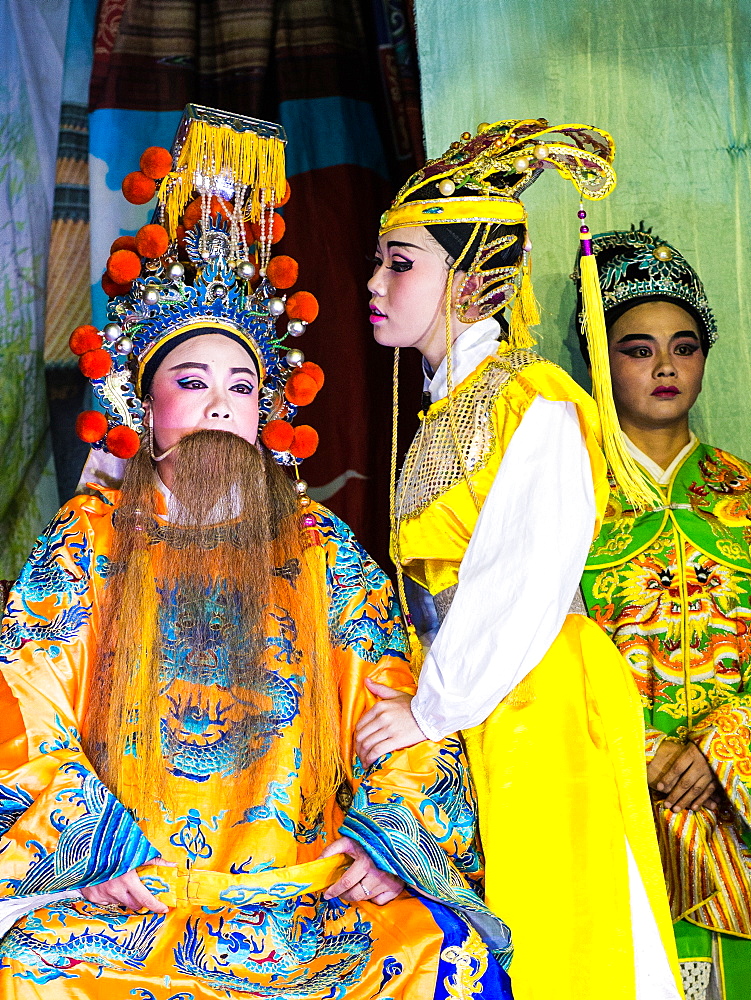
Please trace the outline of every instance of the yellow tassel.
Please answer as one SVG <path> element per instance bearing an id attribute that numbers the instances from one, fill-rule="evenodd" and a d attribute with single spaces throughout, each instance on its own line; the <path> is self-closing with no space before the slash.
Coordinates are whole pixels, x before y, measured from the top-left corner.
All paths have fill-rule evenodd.
<path id="1" fill-rule="evenodd" d="M 598 407 L 601 422 L 603 451 L 618 487 L 635 511 L 653 508 L 660 501 L 649 482 L 625 447 L 613 398 L 604 312 L 595 257 L 591 254 L 582 254 L 580 260 L 581 289 L 583 305 L 583 325 L 590 357 L 593 395 Z"/>
<path id="2" fill-rule="evenodd" d="M 248 221 L 258 221 L 261 213 L 261 191 L 265 189 L 267 202 L 273 198 L 276 203 L 284 197 L 286 183 L 285 172 L 284 143 L 278 138 L 262 136 L 253 131 L 238 132 L 226 126 L 216 126 L 194 119 L 190 123 L 175 169 L 162 180 L 158 194 L 159 203 L 164 207 L 164 223 L 171 238 L 175 235 L 179 219 L 196 190 L 196 174 L 215 176 L 226 170 L 235 183 L 246 185 L 250 190 L 246 213 Z"/>
<path id="3" fill-rule="evenodd" d="M 531 279 L 531 265 L 525 260 L 522 269 L 521 281 L 515 298 L 510 320 L 510 333 L 508 341 L 509 345 L 512 349 L 524 349 L 528 350 L 535 346 L 536 342 L 531 333 L 529 327 L 538 325 L 540 321 L 539 308 L 534 292 Z"/>

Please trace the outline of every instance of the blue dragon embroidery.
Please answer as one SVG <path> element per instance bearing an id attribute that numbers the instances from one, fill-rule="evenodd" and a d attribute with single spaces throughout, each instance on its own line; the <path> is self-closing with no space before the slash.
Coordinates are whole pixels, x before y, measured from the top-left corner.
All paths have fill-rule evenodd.
<path id="1" fill-rule="evenodd" d="M 66 940 L 46 941 L 33 932 L 44 933 L 45 929 L 40 918 L 33 916 L 27 917 L 24 925 L 10 930 L 0 946 L 0 955 L 22 962 L 26 967 L 24 973 L 15 973 L 20 978 L 29 978 L 38 983 L 45 983 L 60 978 L 76 977 L 72 970 L 81 962 L 122 972 L 141 969 L 153 948 L 157 931 L 164 919 L 164 915 L 151 915 L 141 921 L 135 929 L 120 937 L 102 930 L 93 931 L 86 927 L 82 933 L 72 935 Z"/>
<path id="2" fill-rule="evenodd" d="M 312 918 L 298 912 L 313 900 L 304 896 L 291 898 L 269 906 L 257 906 L 240 911 L 228 921 L 221 917 L 217 931 L 208 926 L 204 932 L 199 918 L 188 922 L 183 940 L 175 948 L 176 966 L 184 973 L 206 982 L 216 989 L 237 989 L 259 996 L 284 997 L 288 1000 L 300 1000 L 314 994 L 343 998 L 348 990 L 358 982 L 371 957 L 373 944 L 370 924 L 357 918 L 352 931 L 328 932 L 324 925 L 328 907 L 319 905 L 316 917 Z M 342 956 L 321 970 L 310 974 L 304 967 L 319 956 Z M 274 983 L 269 985 L 253 980 L 252 973 L 254 966 L 268 975 L 268 962 L 273 963 Z"/>

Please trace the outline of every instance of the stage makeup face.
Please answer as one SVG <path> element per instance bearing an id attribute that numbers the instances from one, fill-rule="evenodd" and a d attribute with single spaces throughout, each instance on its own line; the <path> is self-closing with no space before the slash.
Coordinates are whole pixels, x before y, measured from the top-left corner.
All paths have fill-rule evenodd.
<path id="1" fill-rule="evenodd" d="M 700 344 L 699 329 L 696 321 L 690 313 L 672 302 L 658 301 L 638 304 L 618 318 L 609 330 L 609 350 L 614 399 L 622 425 L 632 425 L 645 430 L 669 426 L 677 421 L 685 420 L 701 389 L 705 360 Z"/>
<path id="2" fill-rule="evenodd" d="M 220 334 L 203 334 L 182 343 L 167 355 L 155 373 L 150 389 L 150 398 L 146 400 L 148 418 L 152 423 L 156 456 L 168 450 L 186 435 L 198 430 L 218 430 L 232 432 L 250 443 L 256 443 L 259 419 L 258 398 L 258 374 L 249 353 L 237 342 Z"/>

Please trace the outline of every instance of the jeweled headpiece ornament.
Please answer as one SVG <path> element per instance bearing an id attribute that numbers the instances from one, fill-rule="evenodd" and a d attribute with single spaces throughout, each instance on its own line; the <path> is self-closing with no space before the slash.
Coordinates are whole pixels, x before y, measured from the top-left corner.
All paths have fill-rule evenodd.
<path id="1" fill-rule="evenodd" d="M 511 306 L 510 339 L 511 347 L 531 347 L 534 343 L 528 328 L 540 321 L 530 282 L 530 254 L 525 250 L 508 266 L 495 266 L 496 255 L 515 242 L 515 236 L 498 232 L 496 226 L 526 225 L 527 214 L 519 196 L 547 169 L 554 169 L 573 183 L 581 197 L 597 201 L 609 195 L 617 182 L 612 164 L 615 146 L 607 132 L 591 126 L 575 125 L 550 126 L 544 119 L 482 123 L 474 136 L 466 131 L 442 156 L 430 161 L 409 179 L 381 220 L 381 235 L 397 228 L 412 226 L 444 227 L 461 223 L 474 225 L 470 238 L 452 254 L 458 269 L 466 274 L 455 305 L 464 322 L 471 306 L 477 307 L 476 318 L 483 319 Z M 475 274 L 484 277 L 481 286 L 465 295 Z"/>
<path id="2" fill-rule="evenodd" d="M 101 331 L 92 326 L 77 327 L 69 342 L 103 409 L 81 414 L 76 425 L 79 437 L 123 459 L 134 455 L 139 446 L 144 414 L 141 401 L 159 360 L 176 344 L 200 332 L 219 332 L 240 342 L 255 360 L 261 385 L 259 397 L 261 437 L 282 464 L 293 464 L 314 452 L 318 437 L 312 427 L 291 425 L 298 406 L 311 402 L 324 381 L 320 367 L 305 360 L 301 350 L 283 345 L 287 336 L 300 337 L 319 310 L 310 292 L 284 293 L 297 281 L 298 267 L 292 258 L 281 255 L 271 258 L 271 246 L 284 235 L 284 218 L 275 210 L 290 197 L 284 171 L 285 134 L 280 125 L 188 104 L 171 151 L 152 146 L 141 156 L 141 170 L 129 174 L 122 184 L 126 199 L 143 204 L 157 194 L 157 205 L 152 223 L 141 228 L 135 237 L 120 237 L 113 245 L 102 284 L 109 297 L 108 322 Z M 280 331 L 277 325 L 286 312 L 287 323 Z"/>
<path id="3" fill-rule="evenodd" d="M 598 264 L 599 279 L 606 321 L 610 325 L 629 308 L 649 301 L 669 301 L 689 311 L 697 321 L 703 350 L 705 355 L 717 338 L 715 319 L 699 276 L 677 249 L 656 235 L 641 222 L 638 228 L 633 225 L 630 231 L 615 231 L 599 234 L 592 241 Z M 578 282 L 578 268 L 573 277 Z M 582 311 L 580 296 L 578 314 Z"/>

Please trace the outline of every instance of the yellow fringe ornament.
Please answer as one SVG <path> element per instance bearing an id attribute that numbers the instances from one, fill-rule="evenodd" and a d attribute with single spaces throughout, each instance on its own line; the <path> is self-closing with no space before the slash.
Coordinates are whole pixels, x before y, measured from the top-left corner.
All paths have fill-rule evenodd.
<path id="1" fill-rule="evenodd" d="M 266 207 L 283 199 L 286 185 L 283 131 L 267 123 L 239 116 L 227 116 L 227 123 L 222 123 L 216 112 L 189 104 L 180 131 L 186 130 L 174 170 L 164 177 L 158 190 L 158 201 L 163 210 L 164 225 L 171 239 L 175 237 L 179 219 L 200 186 L 202 178 L 215 178 L 225 173 L 235 188 L 244 187 L 248 190 L 245 215 L 247 221 L 255 222 L 260 219 L 263 203 Z"/>
<path id="2" fill-rule="evenodd" d="M 521 349 L 531 350 L 536 344 L 536 342 L 529 328 L 539 324 L 540 320 L 539 306 L 535 297 L 531 279 L 531 265 L 527 251 L 524 251 L 520 283 L 511 313 L 508 343 L 511 348 L 516 350 Z"/>
<path id="3" fill-rule="evenodd" d="M 661 500 L 625 446 L 613 398 L 606 325 L 596 261 L 592 248 L 591 237 L 587 225 L 581 225 L 581 242 L 580 271 L 583 311 L 582 322 L 590 358 L 593 395 L 600 415 L 603 452 L 618 487 L 634 510 L 640 511 L 654 508 Z M 584 219 L 583 208 L 578 215 Z"/>

